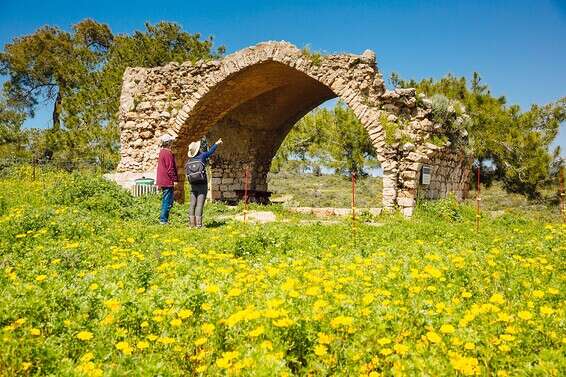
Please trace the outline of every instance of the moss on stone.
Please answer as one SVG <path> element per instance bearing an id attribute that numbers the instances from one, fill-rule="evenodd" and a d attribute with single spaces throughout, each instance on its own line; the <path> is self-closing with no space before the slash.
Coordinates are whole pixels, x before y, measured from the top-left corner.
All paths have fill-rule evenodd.
<path id="1" fill-rule="evenodd" d="M 312 51 L 308 45 L 304 47 L 301 50 L 302 55 L 306 57 L 311 63 L 312 64 L 316 66 L 320 66 L 322 63 L 322 59 L 323 57 L 321 53 L 317 51 Z"/>
<path id="2" fill-rule="evenodd" d="M 395 143 L 396 139 L 396 138 L 395 134 L 399 127 L 397 123 L 388 120 L 386 114 L 382 113 L 380 116 L 380 122 L 385 134 L 385 140 L 386 144 L 391 145 Z"/>

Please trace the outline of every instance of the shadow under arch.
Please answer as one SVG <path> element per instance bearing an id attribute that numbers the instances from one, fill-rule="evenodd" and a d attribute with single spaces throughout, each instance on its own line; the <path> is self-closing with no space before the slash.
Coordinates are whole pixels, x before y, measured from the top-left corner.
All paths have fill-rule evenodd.
<path id="1" fill-rule="evenodd" d="M 192 108 L 188 117 L 180 128 L 173 147 L 179 166 L 183 166 L 187 159 L 187 148 L 189 143 L 207 135 L 208 139 L 213 142 L 220 137 L 225 141 L 211 161 L 211 186 L 213 199 L 231 202 L 241 199 L 244 187 L 244 169 L 248 167 L 251 174 L 249 186 L 253 201 L 266 202 L 268 186 L 266 181 L 272 160 L 284 139 L 298 120 L 327 100 L 338 97 L 346 103 L 351 102 L 353 98 L 345 98 L 328 86 L 304 72 L 281 62 L 268 60 L 244 68 L 221 80 L 203 95 Z M 372 127 L 360 120 L 367 131 Z M 182 200 L 184 193 L 178 192 L 176 197 Z M 184 185 L 178 185 L 181 192 Z"/>

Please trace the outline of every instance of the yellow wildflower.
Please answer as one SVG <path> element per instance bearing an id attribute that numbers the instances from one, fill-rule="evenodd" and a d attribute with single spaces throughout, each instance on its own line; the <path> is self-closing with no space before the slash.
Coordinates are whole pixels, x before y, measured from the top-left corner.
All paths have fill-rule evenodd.
<path id="1" fill-rule="evenodd" d="M 268 350 L 272 350 L 273 348 L 272 342 L 268 340 L 266 340 L 262 342 L 260 346 L 263 349 Z"/>
<path id="2" fill-rule="evenodd" d="M 450 362 L 453 368 L 457 371 L 461 373 L 466 376 L 476 375 L 480 373 L 479 363 L 476 358 L 470 357 L 466 357 L 456 354 L 458 353 L 451 352 L 449 354 L 450 358 Z"/>
<path id="3" fill-rule="evenodd" d="M 518 313 L 518 317 L 523 320 L 531 320 L 533 317 L 532 313 L 528 311 L 519 311 Z"/>
<path id="4" fill-rule="evenodd" d="M 161 337 L 156 341 L 162 344 L 168 345 L 169 344 L 175 343 L 175 339 L 174 339 L 170 337 Z"/>
<path id="5" fill-rule="evenodd" d="M 541 316 L 542 315 L 550 315 L 554 313 L 554 309 L 548 306 L 542 306 L 540 309 Z"/>
<path id="6" fill-rule="evenodd" d="M 308 296 L 317 296 L 321 294 L 321 290 L 320 287 L 316 286 L 313 286 L 306 289 L 305 293 Z"/>
<path id="7" fill-rule="evenodd" d="M 440 328 L 440 332 L 444 334 L 450 334 L 454 332 L 455 330 L 455 329 L 452 325 L 448 324 L 443 324 Z"/>
<path id="8" fill-rule="evenodd" d="M 212 284 L 208 286 L 203 290 L 208 293 L 218 293 L 220 291 L 220 287 L 219 286 L 215 284 Z"/>
<path id="9" fill-rule="evenodd" d="M 104 305 L 109 309 L 112 311 L 117 311 L 120 307 L 121 306 L 120 302 L 115 299 L 112 299 L 104 301 Z"/>
<path id="10" fill-rule="evenodd" d="M 432 343 L 438 343 L 442 341 L 441 337 L 435 332 L 433 331 L 429 331 L 428 333 L 427 331 L 426 338 Z"/>
<path id="11" fill-rule="evenodd" d="M 321 357 L 325 355 L 326 355 L 327 351 L 327 347 L 324 345 L 319 344 L 314 347 L 314 352 L 317 356 Z"/>
<path id="12" fill-rule="evenodd" d="M 86 352 L 80 359 L 80 361 L 84 363 L 91 361 L 94 359 L 94 354 L 91 352 Z"/>
<path id="13" fill-rule="evenodd" d="M 362 299 L 362 304 L 366 306 L 371 304 L 375 300 L 375 296 L 372 294 L 365 294 Z"/>
<path id="14" fill-rule="evenodd" d="M 386 345 L 391 343 L 391 339 L 387 338 L 379 338 L 377 342 L 382 346 Z"/>
<path id="15" fill-rule="evenodd" d="M 76 336 L 77 339 L 85 341 L 91 340 L 93 338 L 93 334 L 91 332 L 87 331 L 80 331 Z"/>
<path id="16" fill-rule="evenodd" d="M 395 344 L 393 348 L 396 353 L 402 356 L 406 354 L 408 352 L 409 348 L 409 347 L 403 344 Z"/>
<path id="17" fill-rule="evenodd" d="M 237 358 L 239 356 L 239 352 L 235 351 L 231 352 L 224 352 L 221 358 L 217 359 L 216 364 L 218 367 L 224 369 L 228 369 L 231 365 L 233 360 Z"/>
<path id="18" fill-rule="evenodd" d="M 352 317 L 344 316 L 339 316 L 335 318 L 330 322 L 330 326 L 333 328 L 337 328 L 343 326 L 348 326 L 352 324 L 353 323 L 353 319 Z"/>
<path id="19" fill-rule="evenodd" d="M 200 346 L 206 343 L 207 342 L 207 338 L 205 337 L 201 337 L 197 339 L 196 339 L 194 343 L 196 347 L 197 346 Z"/>
<path id="20" fill-rule="evenodd" d="M 121 342 L 116 343 L 115 347 L 119 350 L 124 354 L 127 355 L 131 355 L 133 349 L 128 342 L 124 341 L 119 341 Z"/>
<path id="21" fill-rule="evenodd" d="M 251 337 L 257 337 L 261 335 L 265 332 L 264 327 L 265 326 L 258 326 L 258 327 L 248 333 L 248 336 Z"/>
<path id="22" fill-rule="evenodd" d="M 497 293 L 493 295 L 492 295 L 489 301 L 491 303 L 500 305 L 505 303 L 505 299 L 502 294 Z"/>
<path id="23" fill-rule="evenodd" d="M 380 354 L 384 355 L 382 356 L 387 356 L 393 353 L 393 350 L 389 348 L 385 348 L 381 350 L 380 349 Z"/>
<path id="24" fill-rule="evenodd" d="M 464 348 L 467 350 L 474 350 L 476 348 L 475 344 L 470 342 L 466 342 L 464 345 Z"/>
<path id="25" fill-rule="evenodd" d="M 114 317 L 110 314 L 106 316 L 99 322 L 103 325 L 109 325 L 113 323 L 114 321 Z"/>
<path id="26" fill-rule="evenodd" d="M 211 335 L 214 333 L 215 327 L 213 324 L 209 323 L 204 323 L 201 327 L 202 331 L 207 335 Z"/>
<path id="27" fill-rule="evenodd" d="M 321 332 L 319 332 L 318 335 L 318 342 L 321 344 L 330 344 L 332 340 L 332 336 Z"/>

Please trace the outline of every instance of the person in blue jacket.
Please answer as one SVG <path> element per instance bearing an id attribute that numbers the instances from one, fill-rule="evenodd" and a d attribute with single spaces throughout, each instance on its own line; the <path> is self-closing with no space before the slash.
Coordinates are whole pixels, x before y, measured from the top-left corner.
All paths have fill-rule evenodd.
<path id="1" fill-rule="evenodd" d="M 208 189 L 208 183 L 205 168 L 209 159 L 215 152 L 219 144 L 222 144 L 222 139 L 218 139 L 218 141 L 207 151 L 200 141 L 191 143 L 188 148 L 188 155 L 189 159 L 185 166 L 185 171 L 189 172 L 189 164 L 193 163 L 196 161 L 202 163 L 202 166 L 204 178 L 200 179 L 197 183 L 192 183 L 190 177 L 188 177 L 191 187 L 189 213 L 189 225 L 192 227 L 202 227 L 202 221 L 203 211 Z"/>

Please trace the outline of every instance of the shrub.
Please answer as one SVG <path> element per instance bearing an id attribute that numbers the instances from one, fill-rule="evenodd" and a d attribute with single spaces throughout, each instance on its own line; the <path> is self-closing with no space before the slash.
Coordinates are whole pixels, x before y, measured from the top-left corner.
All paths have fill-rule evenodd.
<path id="1" fill-rule="evenodd" d="M 312 51 L 308 45 L 301 50 L 303 56 L 305 56 L 311 63 L 312 64 L 316 66 L 320 66 L 322 63 L 322 55 L 320 52 L 316 51 Z"/>
<path id="2" fill-rule="evenodd" d="M 74 173 L 59 181 L 49 188 L 45 194 L 48 203 L 56 205 L 75 206 L 97 212 L 103 212 L 112 215 L 124 218 L 131 217 L 130 207 L 134 204 L 134 199 L 129 193 L 116 184 L 96 175 L 89 175 L 78 173 Z"/>
<path id="3" fill-rule="evenodd" d="M 451 105 L 451 101 L 445 96 L 440 94 L 436 94 L 431 97 L 432 111 L 434 121 L 438 123 L 445 124 L 450 120 L 452 113 L 450 110 Z"/>
<path id="4" fill-rule="evenodd" d="M 417 202 L 416 215 L 424 217 L 441 219 L 442 220 L 452 222 L 460 222 L 465 219 L 470 220 L 474 218 L 474 209 L 470 205 L 459 203 L 453 195 L 448 196 L 450 197 L 438 200 L 425 200 Z"/>
<path id="5" fill-rule="evenodd" d="M 8 206 L 7 203 L 6 199 L 2 196 L 0 196 L 0 216 L 2 216 L 6 214 Z"/>
<path id="6" fill-rule="evenodd" d="M 396 139 L 396 132 L 398 128 L 397 124 L 388 120 L 386 114 L 382 114 L 380 117 L 380 123 L 385 133 L 385 138 L 386 144 L 391 145 L 395 143 Z"/>
<path id="7" fill-rule="evenodd" d="M 258 230 L 236 241 L 234 248 L 234 255 L 237 257 L 249 258 L 247 257 L 256 257 L 263 254 L 269 254 L 275 252 L 282 254 L 286 254 L 290 248 L 289 242 L 291 237 L 286 233 L 275 233 Z"/>

